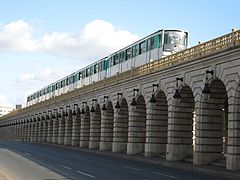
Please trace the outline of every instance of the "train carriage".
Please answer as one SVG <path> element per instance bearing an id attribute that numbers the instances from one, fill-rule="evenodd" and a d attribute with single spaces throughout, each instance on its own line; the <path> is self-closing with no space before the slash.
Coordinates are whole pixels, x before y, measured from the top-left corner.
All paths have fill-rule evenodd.
<path id="1" fill-rule="evenodd" d="M 188 45 L 188 32 L 182 30 L 172 29 L 164 29 L 155 32 L 146 37 L 141 39 L 134 43 L 113 53 L 106 57 L 101 59 L 78 71 L 73 73 L 66 77 L 32 94 L 27 97 L 27 106 L 29 106 L 45 100 L 68 92 L 81 87 L 104 79 L 113 76 L 117 74 L 142 65 L 161 58 L 176 52 L 186 49 Z"/>

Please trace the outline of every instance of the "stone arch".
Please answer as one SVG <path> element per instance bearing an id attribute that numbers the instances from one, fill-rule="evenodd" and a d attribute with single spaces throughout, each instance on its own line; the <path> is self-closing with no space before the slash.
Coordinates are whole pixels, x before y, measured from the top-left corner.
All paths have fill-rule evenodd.
<path id="1" fill-rule="evenodd" d="M 113 125 L 114 115 L 113 106 L 111 101 L 110 100 L 107 104 L 106 110 L 102 110 L 101 115 L 101 131 L 100 146 L 99 150 L 112 150 L 113 136 Z"/>
<path id="2" fill-rule="evenodd" d="M 151 103 L 149 108 L 147 110 L 146 132 L 145 156 L 148 157 L 157 156 L 161 154 L 165 155 L 166 151 L 167 137 L 168 115 L 168 107 L 167 98 L 164 92 L 162 91 L 157 91 L 155 95 L 154 96 L 156 100 L 156 102 Z"/>
<path id="3" fill-rule="evenodd" d="M 127 150 L 128 132 L 128 123 L 129 115 L 128 106 L 127 102 L 125 98 L 122 98 L 120 102 L 120 107 L 119 109 L 115 107 L 114 119 L 114 123 L 113 142 L 113 146 L 112 151 L 115 152 L 122 152 Z"/>
<path id="4" fill-rule="evenodd" d="M 99 149 L 100 143 L 101 126 L 101 111 L 99 103 L 92 107 L 94 108 L 90 115 L 90 134 L 89 149 Z"/>
<path id="5" fill-rule="evenodd" d="M 227 122 L 228 117 L 228 101 L 227 92 L 224 84 L 221 80 L 215 79 L 209 83 L 210 93 L 208 94 L 203 94 L 200 104 L 199 114 L 197 118 L 196 131 L 196 148 L 194 158 L 194 164 L 208 164 L 215 160 L 223 158 L 224 151 L 223 144 L 224 130 L 223 132 L 224 122 Z"/>
<path id="6" fill-rule="evenodd" d="M 80 141 L 79 146 L 82 147 L 89 147 L 89 143 L 90 129 L 90 111 L 89 106 L 86 105 L 85 109 L 84 107 L 84 111 L 81 111 L 81 120 L 80 137 Z"/>
<path id="7" fill-rule="evenodd" d="M 172 107 L 169 107 L 168 130 L 168 139 L 166 155 L 166 159 L 174 161 L 178 160 L 182 160 L 189 156 L 193 157 L 192 156 L 193 152 L 193 131 L 194 117 L 195 105 L 193 93 L 190 87 L 186 85 L 179 87 L 180 98 L 177 98 L 173 100 Z"/>
<path id="8" fill-rule="evenodd" d="M 127 155 L 128 154 L 133 154 L 144 153 L 144 149 L 146 136 L 146 105 L 144 97 L 141 95 L 139 95 L 136 99 L 136 106 L 131 106 L 129 112 L 128 132 Z"/>

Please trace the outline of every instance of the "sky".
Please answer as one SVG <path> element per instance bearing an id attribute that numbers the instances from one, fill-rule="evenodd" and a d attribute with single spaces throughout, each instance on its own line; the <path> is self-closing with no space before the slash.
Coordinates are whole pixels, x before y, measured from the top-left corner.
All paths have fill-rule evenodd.
<path id="1" fill-rule="evenodd" d="M 57 80 L 82 68 L 92 62 L 96 61 L 121 48 L 160 29 L 168 28 L 181 29 L 185 30 L 189 32 L 189 45 L 194 46 L 200 41 L 207 41 L 230 32 L 232 28 L 240 28 L 240 15 L 239 10 L 240 4 L 240 0 L 203 0 L 199 1 L 191 0 L 103 0 L 13 0 L 0 0 L 0 106 L 9 106 L 13 107 L 17 104 L 26 105 L 26 99 L 28 95 Z"/>

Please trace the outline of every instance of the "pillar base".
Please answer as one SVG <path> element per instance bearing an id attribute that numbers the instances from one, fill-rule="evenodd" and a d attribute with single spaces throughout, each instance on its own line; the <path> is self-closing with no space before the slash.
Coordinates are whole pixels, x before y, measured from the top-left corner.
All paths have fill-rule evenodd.
<path id="1" fill-rule="evenodd" d="M 113 142 L 112 147 L 112 152 L 122 152 L 126 151 L 127 147 L 127 143 L 121 142 Z"/>
<path id="2" fill-rule="evenodd" d="M 99 142 L 90 141 L 89 144 L 89 149 L 99 149 Z"/>
<path id="3" fill-rule="evenodd" d="M 131 155 L 136 154 L 143 153 L 144 151 L 144 143 L 127 143 L 127 154 Z"/>
<path id="4" fill-rule="evenodd" d="M 100 145 L 99 150 L 104 151 L 112 150 L 112 142 L 100 142 Z"/>
<path id="5" fill-rule="evenodd" d="M 166 149 L 166 160 L 171 161 L 176 161 L 185 159 L 186 157 L 192 154 L 192 145 L 183 145 L 171 144 L 167 144 Z"/>
<path id="6" fill-rule="evenodd" d="M 72 140 L 71 145 L 72 146 L 79 146 L 79 140 Z"/>
<path id="7" fill-rule="evenodd" d="M 72 141 L 71 137 L 64 137 L 64 145 L 71 145 L 71 139 Z"/>
<path id="8" fill-rule="evenodd" d="M 240 170 L 240 155 L 229 155 L 228 153 L 226 161 L 226 169 L 233 170 Z"/>
<path id="9" fill-rule="evenodd" d="M 195 152 L 193 158 L 193 164 L 198 165 L 203 165 L 208 164 L 218 159 L 224 158 L 222 157 L 224 156 L 220 153 L 209 153 Z"/>
<path id="10" fill-rule="evenodd" d="M 145 151 L 144 156 L 147 157 L 155 157 L 161 154 L 166 153 L 166 144 L 157 144 L 149 143 L 145 143 Z"/>
<path id="11" fill-rule="evenodd" d="M 81 148 L 88 147 L 89 146 L 89 142 L 87 141 L 80 141 L 79 146 Z"/>
<path id="12" fill-rule="evenodd" d="M 58 140 L 58 144 L 62 144 L 60 145 L 64 144 L 64 140 L 63 137 L 59 137 Z"/>

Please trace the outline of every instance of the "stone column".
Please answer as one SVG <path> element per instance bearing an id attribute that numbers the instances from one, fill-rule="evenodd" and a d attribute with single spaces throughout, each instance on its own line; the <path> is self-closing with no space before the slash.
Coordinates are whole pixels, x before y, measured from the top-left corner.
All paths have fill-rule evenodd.
<path id="1" fill-rule="evenodd" d="M 64 140 L 65 130 L 65 113 L 64 115 L 63 109 L 60 115 L 59 113 L 59 119 L 58 117 L 59 121 L 59 125 L 58 140 L 58 144 L 64 144 Z"/>
<path id="2" fill-rule="evenodd" d="M 99 104 L 94 112 L 90 112 L 90 136 L 89 145 L 89 149 L 99 149 L 100 136 L 101 126 L 101 114 Z"/>
<path id="3" fill-rule="evenodd" d="M 230 100 L 228 111 L 229 109 L 228 118 L 228 140 L 227 145 L 228 145 L 226 161 L 226 168 L 232 170 L 240 170 L 240 129 L 239 131 L 240 125 L 240 120 L 239 122 L 240 116 L 239 111 L 240 107 L 240 103 L 235 103 L 238 102 L 235 98 L 234 100 L 230 99 L 229 102 Z"/>
<path id="4" fill-rule="evenodd" d="M 137 104 L 137 106 L 136 107 L 132 106 L 131 107 L 129 114 L 128 131 L 128 137 L 127 150 L 127 154 L 136 154 L 143 153 L 144 151 L 145 142 L 146 136 L 146 106 L 143 98 L 141 98 Z"/>
<path id="5" fill-rule="evenodd" d="M 90 127 L 90 114 L 88 109 L 87 111 L 81 114 L 81 123 L 80 138 L 79 146 L 82 148 L 83 147 L 89 147 L 89 143 Z"/>
<path id="6" fill-rule="evenodd" d="M 126 102 L 124 107 L 122 102 L 121 105 L 120 109 L 116 109 L 114 113 L 114 125 L 113 140 L 113 144 L 112 151 L 115 152 L 123 152 L 127 150 L 128 131 L 128 107 Z"/>
<path id="7" fill-rule="evenodd" d="M 43 139 L 43 120 L 45 120 L 41 118 L 41 119 L 38 123 L 39 130 L 38 133 L 38 142 L 40 143 L 44 141 L 42 141 Z"/>
<path id="8" fill-rule="evenodd" d="M 31 122 L 29 122 L 31 121 L 27 122 L 28 127 L 27 138 L 27 142 L 31 142 Z"/>
<path id="9" fill-rule="evenodd" d="M 167 137 L 168 117 L 168 109 L 167 102 L 162 99 L 159 99 L 159 101 L 151 104 L 149 109 L 147 109 L 146 133 L 145 153 L 145 157 L 152 157 L 157 156 L 161 154 L 165 155 L 166 151 Z"/>
<path id="10" fill-rule="evenodd" d="M 72 126 L 73 122 L 72 124 L 73 119 L 72 117 L 72 113 L 71 109 L 68 109 L 66 113 L 65 124 L 65 130 L 64 141 L 64 145 L 71 145 L 72 141 Z"/>
<path id="11" fill-rule="evenodd" d="M 193 149 L 192 144 L 193 140 L 192 142 L 193 133 L 192 135 L 193 127 L 193 110 L 189 105 L 188 103 L 184 103 L 184 102 L 179 103 L 176 99 L 173 103 L 173 107 L 169 110 L 168 127 L 168 142 L 167 146 L 166 159 L 172 161 L 182 160 L 187 157 L 187 156 L 192 155 Z"/>
<path id="12" fill-rule="evenodd" d="M 108 106 L 106 111 L 102 111 L 101 118 L 101 131 L 100 146 L 99 150 L 112 150 L 113 136 L 113 111 L 112 106 Z"/>
<path id="13" fill-rule="evenodd" d="M 59 127 L 59 125 L 58 116 L 56 112 L 55 111 L 55 115 L 52 117 L 53 123 L 53 130 L 52 143 L 57 144 L 58 142 Z"/>
<path id="14" fill-rule="evenodd" d="M 34 132 L 35 128 L 35 124 L 32 120 L 31 124 L 30 129 L 31 127 L 30 134 L 30 142 L 34 142 Z"/>
<path id="15" fill-rule="evenodd" d="M 46 117 L 43 122 L 43 131 L 42 142 L 47 142 L 48 130 L 48 121 L 47 117 Z"/>
<path id="16" fill-rule="evenodd" d="M 72 133 L 72 141 L 71 145 L 74 146 L 79 146 L 80 136 L 80 129 L 81 119 L 80 110 L 79 112 L 78 108 L 76 108 L 73 114 L 72 119 L 73 117 Z"/>
<path id="17" fill-rule="evenodd" d="M 36 118 L 36 121 L 34 123 L 34 129 L 33 142 L 37 142 L 38 136 L 38 132 L 39 128 L 38 125 L 38 121 Z"/>
<path id="18" fill-rule="evenodd" d="M 53 121 L 51 115 L 50 116 L 48 120 L 47 119 L 48 125 L 48 129 L 47 138 L 47 142 L 50 143 L 52 142 L 53 130 Z"/>

